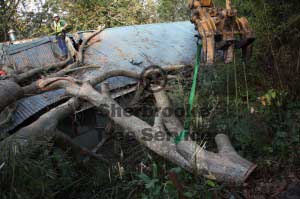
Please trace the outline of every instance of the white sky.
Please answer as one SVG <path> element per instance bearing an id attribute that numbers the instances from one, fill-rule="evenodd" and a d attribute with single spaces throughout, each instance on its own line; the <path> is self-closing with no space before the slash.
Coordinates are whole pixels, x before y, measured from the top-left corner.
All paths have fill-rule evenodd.
<path id="1" fill-rule="evenodd" d="M 42 6 L 45 2 L 47 0 L 25 0 L 24 2 L 19 5 L 19 9 L 20 11 L 33 12 L 35 13 L 43 11 L 42 10 Z"/>

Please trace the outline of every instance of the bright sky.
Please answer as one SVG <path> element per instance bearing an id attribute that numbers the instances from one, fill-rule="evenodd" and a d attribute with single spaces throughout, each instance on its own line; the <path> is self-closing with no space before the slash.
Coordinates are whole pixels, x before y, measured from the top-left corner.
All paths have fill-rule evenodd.
<path id="1" fill-rule="evenodd" d="M 41 8 L 43 4 L 44 4 L 46 0 L 26 0 L 21 4 L 19 6 L 19 10 L 22 11 L 22 10 L 28 12 L 32 12 L 36 13 L 41 11 Z"/>

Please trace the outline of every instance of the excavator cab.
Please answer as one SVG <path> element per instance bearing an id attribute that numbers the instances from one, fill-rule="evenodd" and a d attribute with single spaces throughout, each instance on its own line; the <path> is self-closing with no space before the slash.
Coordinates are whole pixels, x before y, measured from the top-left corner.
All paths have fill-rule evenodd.
<path id="1" fill-rule="evenodd" d="M 202 43 L 202 61 L 209 65 L 215 63 L 216 51 L 220 50 L 224 52 L 224 62 L 229 63 L 233 61 L 234 55 L 236 49 L 242 49 L 243 60 L 247 61 L 250 58 L 252 49 L 251 45 L 255 39 L 254 33 L 250 27 L 248 21 L 245 17 L 238 17 L 238 13 L 236 9 L 232 8 L 230 0 L 226 0 L 226 8 L 218 8 L 214 6 L 212 0 L 189 0 L 189 7 L 192 11 L 192 15 L 191 22 L 194 23 L 196 29 L 199 33 Z"/>

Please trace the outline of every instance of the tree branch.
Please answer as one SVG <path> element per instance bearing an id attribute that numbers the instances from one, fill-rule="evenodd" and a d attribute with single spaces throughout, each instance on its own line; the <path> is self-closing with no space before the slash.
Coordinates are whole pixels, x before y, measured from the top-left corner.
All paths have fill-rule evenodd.
<path id="1" fill-rule="evenodd" d="M 69 57 L 65 60 L 54 64 L 50 64 L 45 66 L 42 66 L 38 68 L 35 68 L 23 73 L 15 75 L 12 76 L 12 78 L 15 82 L 19 83 L 39 73 L 46 72 L 53 69 L 59 69 L 67 65 L 72 59 L 72 57 L 68 56 Z"/>
<path id="2" fill-rule="evenodd" d="M 105 25 L 101 26 L 99 26 L 97 31 L 96 31 L 89 36 L 86 40 L 84 40 L 79 49 L 79 53 L 77 59 L 78 64 L 81 65 L 82 65 L 84 61 L 83 58 L 83 52 L 86 47 L 86 46 L 91 39 L 102 32 L 105 28 Z"/>
<path id="3" fill-rule="evenodd" d="M 73 141 L 71 137 L 64 133 L 56 129 L 53 136 L 57 139 L 63 141 L 64 145 L 66 145 L 72 148 L 76 154 L 78 154 L 91 157 L 92 158 L 100 160 L 105 163 L 108 164 L 108 161 L 105 159 L 100 155 L 95 153 L 96 152 L 90 151 L 90 150 L 86 148 L 81 146 Z"/>

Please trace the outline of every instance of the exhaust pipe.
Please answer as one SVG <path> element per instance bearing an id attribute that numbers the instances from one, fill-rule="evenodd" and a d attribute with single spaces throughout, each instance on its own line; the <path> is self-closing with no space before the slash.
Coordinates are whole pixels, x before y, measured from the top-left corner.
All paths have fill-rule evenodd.
<path id="1" fill-rule="evenodd" d="M 9 38 L 11 43 L 12 43 L 17 40 L 16 36 L 16 32 L 12 29 L 11 28 L 8 32 Z"/>

